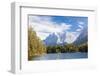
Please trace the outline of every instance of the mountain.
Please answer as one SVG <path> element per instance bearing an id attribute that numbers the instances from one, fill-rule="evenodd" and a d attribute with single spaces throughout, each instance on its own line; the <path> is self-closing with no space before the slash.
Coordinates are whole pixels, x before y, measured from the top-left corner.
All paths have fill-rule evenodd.
<path id="1" fill-rule="evenodd" d="M 52 33 L 44 40 L 43 39 L 44 43 L 45 44 L 50 46 L 51 45 L 61 45 L 73 43 L 73 44 L 77 45 L 85 43 L 87 43 L 88 39 L 88 34 L 87 27 L 85 27 L 80 33 L 80 35 L 78 37 L 73 34 L 66 32 Z"/>
<path id="2" fill-rule="evenodd" d="M 74 44 L 80 45 L 79 44 L 87 43 L 88 39 L 88 32 L 87 28 L 84 28 L 78 37 L 74 42 Z"/>
<path id="3" fill-rule="evenodd" d="M 51 33 L 44 41 L 45 44 L 48 45 L 61 45 L 67 43 L 66 32 L 62 32 L 58 33 Z"/>

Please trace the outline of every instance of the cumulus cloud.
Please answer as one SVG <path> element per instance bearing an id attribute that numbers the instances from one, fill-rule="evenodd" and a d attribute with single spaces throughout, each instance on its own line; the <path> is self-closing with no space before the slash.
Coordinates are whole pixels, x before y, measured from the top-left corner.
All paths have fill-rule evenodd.
<path id="1" fill-rule="evenodd" d="M 48 36 L 50 36 L 48 35 L 55 32 L 56 33 L 66 31 L 67 35 L 66 38 L 68 43 L 71 43 L 75 41 L 79 35 L 81 30 L 83 29 L 83 22 L 79 22 L 78 25 L 78 29 L 75 30 L 77 31 L 73 31 L 69 32 L 68 30 L 70 30 L 72 26 L 71 24 L 63 23 L 65 22 L 59 23 L 59 24 L 52 20 L 52 17 L 48 16 L 29 16 L 29 26 L 30 26 L 36 31 L 37 35 L 37 36 L 41 38 L 41 40 L 43 40 Z"/>
<path id="2" fill-rule="evenodd" d="M 50 33 L 57 32 L 61 32 L 66 30 L 66 31 L 70 29 L 71 27 L 71 25 L 64 23 L 59 23 L 61 24 L 55 23 L 55 22 L 51 20 L 53 19 L 49 16 L 50 17 L 46 16 L 45 17 L 35 16 L 29 16 L 29 26 L 33 27 L 37 34 L 42 40 L 46 38 Z"/>

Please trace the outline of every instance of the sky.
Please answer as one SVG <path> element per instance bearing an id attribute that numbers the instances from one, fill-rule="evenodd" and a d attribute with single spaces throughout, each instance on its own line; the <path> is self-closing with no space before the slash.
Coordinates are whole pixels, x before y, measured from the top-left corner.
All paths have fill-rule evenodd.
<path id="1" fill-rule="evenodd" d="M 36 31 L 38 38 L 39 36 L 41 40 L 43 40 L 52 33 L 66 32 L 68 34 L 67 38 L 68 36 L 68 42 L 72 42 L 75 41 L 75 38 L 76 40 L 82 30 L 86 27 L 87 27 L 88 23 L 88 17 L 73 16 L 53 16 L 39 15 L 29 15 L 29 28 L 30 26 Z M 71 38 L 72 39 L 69 39 L 69 35 Z"/>

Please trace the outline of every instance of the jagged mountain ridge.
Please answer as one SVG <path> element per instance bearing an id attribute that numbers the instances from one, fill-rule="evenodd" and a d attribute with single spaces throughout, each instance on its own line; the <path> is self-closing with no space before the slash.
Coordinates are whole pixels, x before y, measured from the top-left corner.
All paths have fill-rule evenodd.
<path id="1" fill-rule="evenodd" d="M 47 45 L 59 45 L 70 44 L 68 42 L 69 38 L 71 41 L 71 38 L 74 38 L 70 35 L 72 37 L 68 38 L 69 36 L 67 32 L 59 32 L 57 33 L 52 33 L 44 40 L 42 41 Z M 88 35 L 87 28 L 84 28 L 80 33 L 80 35 L 75 39 L 76 40 L 71 42 L 76 45 L 79 44 L 86 43 L 88 40 Z"/>
<path id="2" fill-rule="evenodd" d="M 53 33 L 48 36 L 44 41 L 45 44 L 48 45 L 54 45 L 65 44 L 66 43 L 67 45 L 67 41 L 66 38 L 67 40 L 66 36 L 66 32 L 61 32 L 63 33 Z"/>

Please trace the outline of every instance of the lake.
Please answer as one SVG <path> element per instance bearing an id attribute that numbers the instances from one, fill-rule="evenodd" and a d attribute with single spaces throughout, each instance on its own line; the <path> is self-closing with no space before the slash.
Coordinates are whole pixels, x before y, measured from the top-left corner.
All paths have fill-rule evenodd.
<path id="1" fill-rule="evenodd" d="M 88 53 L 84 53 L 78 52 L 76 53 L 57 53 L 53 54 L 55 53 L 51 54 L 46 54 L 42 56 L 38 56 L 33 58 L 32 60 L 51 60 L 64 59 L 77 59 L 84 58 L 88 58 Z"/>

